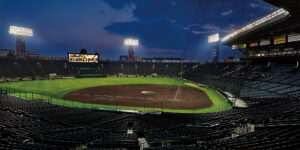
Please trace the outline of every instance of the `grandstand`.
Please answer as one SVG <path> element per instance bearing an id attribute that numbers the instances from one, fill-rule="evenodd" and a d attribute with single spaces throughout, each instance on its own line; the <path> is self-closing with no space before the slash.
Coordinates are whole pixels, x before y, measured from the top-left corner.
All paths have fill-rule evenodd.
<path id="1" fill-rule="evenodd" d="M 207 149 L 212 150 L 243 149 L 268 149 L 273 150 L 292 149 L 296 150 L 300 148 L 300 70 L 299 66 L 300 42 L 299 30 L 300 24 L 298 20 L 300 3 L 296 0 L 263 0 L 282 9 L 275 12 L 273 17 L 266 17 L 251 25 L 225 36 L 222 40 L 223 44 L 243 52 L 242 62 L 216 63 L 199 64 L 199 62 L 178 60 L 174 62 L 138 61 L 101 61 L 94 63 L 76 63 L 65 60 L 52 59 L 48 60 L 13 57 L 0 57 L 0 149 L 87 149 L 136 150 L 140 149 L 155 150 Z M 168 103 L 176 103 L 178 91 L 184 94 L 183 86 L 191 85 L 204 91 L 209 89 L 212 95 L 226 99 L 226 104 L 230 104 L 230 108 L 214 111 L 197 113 L 198 110 L 177 111 L 163 110 L 163 102 L 156 105 L 151 108 L 133 107 L 129 110 L 121 110 L 117 103 L 109 107 L 96 108 L 96 103 L 77 103 L 76 107 L 70 106 L 65 104 L 66 100 L 53 103 L 51 98 L 59 98 L 54 96 L 66 92 L 78 90 L 76 86 L 92 85 L 84 88 L 91 88 L 98 84 L 102 86 L 124 84 L 129 79 L 132 84 L 161 84 L 157 82 L 163 80 L 166 86 L 176 85 L 177 92 L 174 99 L 169 100 Z M 58 82 L 62 81 L 65 86 L 58 84 L 45 94 L 34 95 L 34 91 L 28 91 L 27 84 L 47 83 L 43 81 Z M 106 95 L 106 99 L 100 101 L 113 101 L 110 95 Z M 284 38 L 283 42 L 276 44 L 277 37 Z M 120 94 L 121 90 L 116 89 L 108 92 Z M 240 107 L 237 101 L 245 103 L 246 107 Z M 48 87 L 45 84 L 39 84 L 38 88 Z M 154 92 L 143 90 L 150 95 Z M 54 79 L 50 74 L 56 74 Z M 204 101 L 200 97 L 197 101 Z M 72 81 L 77 80 L 76 85 Z M 32 97 L 28 98 L 30 92 Z M 292 36 L 293 41 L 289 42 Z M 153 97 L 147 97 L 149 100 Z M 213 105 L 206 108 L 212 108 Z M 264 41 L 267 45 L 262 44 Z"/>
<path id="2" fill-rule="evenodd" d="M 4 58 L 6 57 L 0 59 L 1 63 L 1 73 L 0 77 L 3 79 L 28 78 L 36 77 L 41 78 L 49 78 L 49 74 L 54 73 L 60 76 L 70 76 L 80 74 L 97 74 L 116 75 L 119 73 L 126 75 L 135 75 L 144 76 L 151 75 L 154 73 L 165 76 L 178 76 L 179 71 L 180 73 L 181 63 L 171 63 L 139 62 L 133 62 L 105 61 L 97 63 L 84 64 L 76 63 L 71 63 L 65 60 L 46 60 L 26 59 Z M 195 62 L 193 63 L 183 63 L 183 68 L 191 68 L 191 67 L 199 64 L 199 62 Z M 81 73 L 77 73 L 79 69 L 83 69 Z"/>

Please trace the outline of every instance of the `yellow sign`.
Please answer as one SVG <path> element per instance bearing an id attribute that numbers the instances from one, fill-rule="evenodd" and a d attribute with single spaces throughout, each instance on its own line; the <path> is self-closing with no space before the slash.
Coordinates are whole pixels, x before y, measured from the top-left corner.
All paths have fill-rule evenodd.
<path id="1" fill-rule="evenodd" d="M 224 59 L 224 62 L 233 62 L 233 59 Z"/>
<path id="2" fill-rule="evenodd" d="M 68 58 L 69 62 L 85 63 L 98 63 L 98 55 L 86 54 L 70 54 L 72 53 L 68 54 Z"/>
<path id="3" fill-rule="evenodd" d="M 247 44 L 239 44 L 239 47 L 240 49 L 248 47 L 247 46 Z"/>
<path id="4" fill-rule="evenodd" d="M 285 36 L 279 36 L 281 37 L 276 37 L 274 38 L 274 42 L 275 46 L 277 44 L 282 44 L 286 43 L 286 37 Z"/>
<path id="5" fill-rule="evenodd" d="M 40 60 L 52 60 L 52 57 L 40 57 Z"/>

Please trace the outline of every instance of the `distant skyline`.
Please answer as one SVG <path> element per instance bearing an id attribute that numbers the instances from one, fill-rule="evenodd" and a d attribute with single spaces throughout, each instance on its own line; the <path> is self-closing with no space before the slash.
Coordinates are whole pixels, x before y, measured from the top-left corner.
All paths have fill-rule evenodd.
<path id="1" fill-rule="evenodd" d="M 79 52 L 80 49 L 88 49 L 91 54 L 95 50 L 99 52 L 101 58 L 117 59 L 121 55 L 127 55 L 127 47 L 123 45 L 124 38 L 138 38 L 141 44 L 135 48 L 135 55 L 145 57 L 179 57 L 183 56 L 187 59 L 199 60 L 202 62 L 211 59 L 210 46 L 207 41 L 207 37 L 218 32 L 222 37 L 278 9 L 277 8 L 261 0 L 155 0 L 0 0 L 0 49 L 15 49 L 15 35 L 10 35 L 8 32 L 10 25 L 20 26 L 33 29 L 34 37 L 26 37 L 26 42 L 27 50 L 38 51 L 44 56 L 57 56 L 66 57 L 68 52 Z M 225 46 L 220 46 L 220 60 L 230 56 L 240 56 L 240 53 Z"/>

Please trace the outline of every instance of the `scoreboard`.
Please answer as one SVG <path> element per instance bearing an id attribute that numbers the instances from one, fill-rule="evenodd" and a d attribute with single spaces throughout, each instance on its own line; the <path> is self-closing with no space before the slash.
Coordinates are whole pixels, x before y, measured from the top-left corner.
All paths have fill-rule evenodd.
<path id="1" fill-rule="evenodd" d="M 83 54 L 69 53 L 68 56 L 68 60 L 69 62 L 80 63 L 98 63 L 99 59 L 99 55 L 91 54 Z"/>

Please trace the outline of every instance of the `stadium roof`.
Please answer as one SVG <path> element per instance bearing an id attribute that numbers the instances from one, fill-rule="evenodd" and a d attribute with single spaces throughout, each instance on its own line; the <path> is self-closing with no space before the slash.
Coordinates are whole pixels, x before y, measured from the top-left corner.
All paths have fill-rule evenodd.
<path id="1" fill-rule="evenodd" d="M 244 30 L 239 30 L 234 33 L 232 33 L 223 38 L 222 40 L 225 45 L 231 45 L 241 43 L 246 43 L 258 41 L 261 39 L 267 39 L 271 37 L 278 36 L 283 34 L 290 33 L 297 31 L 299 34 L 300 30 L 300 24 L 299 20 L 300 16 L 300 1 L 298 0 L 263 0 L 265 1 L 283 9 L 279 9 L 275 15 L 273 13 L 273 17 L 265 17 L 265 19 L 271 18 L 269 20 L 265 20 L 261 23 L 259 19 L 258 21 L 260 24 L 256 23 L 253 28 L 252 24 L 251 28 L 247 28 L 250 24 L 244 27 Z"/>

